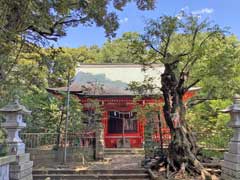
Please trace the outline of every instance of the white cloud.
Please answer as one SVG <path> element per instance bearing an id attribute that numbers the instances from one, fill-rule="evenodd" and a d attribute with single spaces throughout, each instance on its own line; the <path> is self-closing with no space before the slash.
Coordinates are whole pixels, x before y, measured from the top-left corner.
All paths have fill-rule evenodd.
<path id="1" fill-rule="evenodd" d="M 180 12 L 176 14 L 176 16 L 178 19 L 182 19 L 184 13 L 189 13 L 189 8 L 190 7 L 186 6 L 182 8 L 181 8 Z"/>
<path id="2" fill-rule="evenodd" d="M 204 15 L 208 15 L 213 13 L 214 11 L 214 9 L 210 8 L 205 8 L 193 11 L 192 12 L 188 6 L 184 6 L 186 7 L 181 8 L 180 12 L 175 15 L 179 20 L 183 18 L 182 17 L 186 14 L 190 14 L 198 18 L 200 18 Z"/>
<path id="3" fill-rule="evenodd" d="M 198 15 L 207 14 L 212 14 L 214 11 L 214 9 L 210 8 L 205 8 L 198 10 L 190 12 L 194 15 Z"/>
<path id="4" fill-rule="evenodd" d="M 123 24 L 123 23 L 127 23 L 129 19 L 126 17 L 122 19 L 121 18 L 119 22 Z"/>
<path id="5" fill-rule="evenodd" d="M 181 11 L 189 11 L 189 7 L 188 6 L 184 6 L 186 7 L 181 8 Z"/>

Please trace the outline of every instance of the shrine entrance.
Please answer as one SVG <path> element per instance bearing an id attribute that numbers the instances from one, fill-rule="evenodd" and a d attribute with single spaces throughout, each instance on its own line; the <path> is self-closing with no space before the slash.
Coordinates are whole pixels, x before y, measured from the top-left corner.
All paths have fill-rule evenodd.
<path id="1" fill-rule="evenodd" d="M 125 148 L 135 147 L 139 147 L 141 146 L 141 142 L 142 136 L 140 132 L 140 123 L 138 119 L 137 118 L 137 114 L 136 112 L 126 111 L 128 112 L 120 111 L 108 111 L 107 126 L 106 140 L 104 141 L 107 141 L 106 146 L 106 147 Z"/>

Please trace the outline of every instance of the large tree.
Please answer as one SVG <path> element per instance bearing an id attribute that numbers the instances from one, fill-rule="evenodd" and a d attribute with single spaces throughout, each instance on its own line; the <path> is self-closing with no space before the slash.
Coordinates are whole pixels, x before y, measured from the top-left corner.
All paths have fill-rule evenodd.
<path id="1" fill-rule="evenodd" d="M 111 37 L 115 36 L 115 32 L 119 26 L 118 17 L 116 14 L 116 10 L 123 10 L 123 8 L 127 3 L 134 2 L 140 10 L 149 10 L 154 8 L 155 0 L 77 0 L 20 0 L 0 0 L 0 68 L 0 81 L 1 83 L 6 80 L 7 76 L 9 76 L 18 62 L 20 54 L 24 51 L 36 51 L 35 47 L 46 46 L 52 40 L 57 41 L 59 37 L 65 36 L 67 28 L 71 27 L 75 27 L 79 25 L 88 26 L 96 25 L 98 27 L 103 27 L 105 31 L 106 36 Z"/>
<path id="2" fill-rule="evenodd" d="M 79 24 L 86 25 L 90 25 L 94 24 L 104 28 L 107 36 L 114 36 L 117 28 L 119 27 L 118 18 L 113 9 L 122 10 L 127 3 L 134 1 L 140 10 L 149 10 L 154 8 L 154 0 L 90 0 L 41 0 L 43 1 L 35 0 L 20 0 L 22 1 L 14 0 L 11 1 L 7 0 L 1 0 L 0 3 L 1 10 L 0 11 L 0 35 L 1 41 L 5 40 L 8 41 L 12 40 L 13 42 L 17 39 L 19 35 L 24 35 L 24 38 L 31 42 L 37 41 L 42 38 L 54 40 L 66 34 L 66 28 L 79 25 Z M 110 11 L 109 11 L 111 4 L 114 8 Z"/>
<path id="3" fill-rule="evenodd" d="M 198 149 L 195 139 L 186 121 L 186 105 L 183 100 L 185 93 L 200 82 L 204 76 L 206 77 L 208 73 L 193 77 L 192 72 L 194 68 L 200 68 L 202 65 L 202 70 L 207 72 L 203 65 L 206 61 L 210 61 L 217 57 L 219 61 L 226 65 L 232 61 L 234 57 L 228 56 L 219 56 L 213 57 L 212 54 L 218 55 L 219 47 L 224 47 L 225 41 L 225 32 L 216 25 L 212 25 L 206 20 L 199 19 L 199 17 L 182 13 L 179 17 L 171 16 L 163 16 L 156 20 L 149 20 L 147 24 L 143 38 L 147 46 L 155 53 L 155 57 L 149 64 L 159 61 L 162 63 L 165 69 L 161 76 L 161 89 L 164 100 L 163 112 L 167 124 L 170 129 L 172 139 L 168 151 L 168 162 L 171 168 L 174 172 L 187 171 L 192 174 L 200 174 L 203 176 L 209 175 L 197 157 Z M 218 42 L 219 44 L 214 44 L 214 42 Z M 232 45 L 232 49 L 234 49 L 234 45 Z M 205 68 L 210 68 L 206 65 Z M 211 50 L 209 48 L 211 44 Z"/>

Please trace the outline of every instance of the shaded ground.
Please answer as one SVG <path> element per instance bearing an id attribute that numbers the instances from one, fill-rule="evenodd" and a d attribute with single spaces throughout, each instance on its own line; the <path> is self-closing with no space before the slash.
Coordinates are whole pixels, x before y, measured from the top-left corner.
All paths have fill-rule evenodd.
<path id="1" fill-rule="evenodd" d="M 89 169 L 93 170 L 104 169 L 110 169 L 108 170 L 115 169 L 137 169 L 141 168 L 141 160 L 145 157 L 142 155 L 107 155 L 104 161 L 92 162 L 86 162 L 85 161 L 84 166 L 82 162 L 68 162 L 64 165 L 58 162 L 53 162 L 45 164 L 40 164 L 35 166 L 34 168 L 37 169 L 43 169 L 47 168 L 54 169 L 68 168 L 81 170 L 82 169 Z"/>
<path id="2" fill-rule="evenodd" d="M 144 156 L 142 155 L 108 155 L 105 162 L 98 162 L 92 163 L 89 169 L 137 169 L 141 168 L 141 160 L 143 160 Z"/>

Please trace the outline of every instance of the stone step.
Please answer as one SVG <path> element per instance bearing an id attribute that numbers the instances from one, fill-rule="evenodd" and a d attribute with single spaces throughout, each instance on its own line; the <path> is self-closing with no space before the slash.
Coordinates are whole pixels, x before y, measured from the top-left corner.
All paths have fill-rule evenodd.
<path id="1" fill-rule="evenodd" d="M 39 169 L 37 170 L 33 170 L 33 180 L 47 180 L 45 179 L 52 180 L 76 180 L 81 179 L 85 180 L 104 179 L 113 180 L 111 179 L 116 179 L 121 180 L 119 179 L 139 180 L 145 180 L 149 179 L 149 175 L 146 169 L 131 169 L 119 170 L 121 169 L 113 170 L 104 169 L 96 170 L 79 170 L 79 171 L 72 169 L 58 169 L 60 170 L 49 169 L 43 170 Z"/>
<path id="2" fill-rule="evenodd" d="M 147 173 L 147 170 L 145 169 L 122 169 L 124 170 L 119 169 L 109 170 L 105 169 L 91 170 L 83 170 L 65 169 L 34 169 L 32 173 L 35 174 L 39 174 L 37 175 L 44 174 L 139 174 L 137 173 L 142 174 Z"/>
<path id="3" fill-rule="evenodd" d="M 138 151 L 144 151 L 144 149 L 142 148 L 105 148 L 104 151 L 125 151 L 129 152 L 133 151 L 137 152 Z"/>
<path id="4" fill-rule="evenodd" d="M 122 179 L 137 180 L 145 180 L 149 179 L 149 175 L 144 173 L 145 174 L 46 174 L 48 175 L 40 174 L 34 174 L 33 176 L 33 180 L 47 180 L 45 179 L 52 180 L 89 180 L 100 179 L 104 180 L 108 179 L 107 180 L 119 179 L 118 180 Z"/>
<path id="5" fill-rule="evenodd" d="M 104 155 L 142 155 L 145 153 L 143 152 L 104 152 Z"/>

